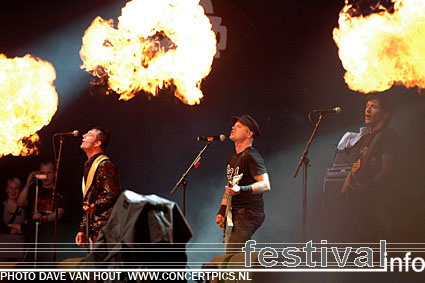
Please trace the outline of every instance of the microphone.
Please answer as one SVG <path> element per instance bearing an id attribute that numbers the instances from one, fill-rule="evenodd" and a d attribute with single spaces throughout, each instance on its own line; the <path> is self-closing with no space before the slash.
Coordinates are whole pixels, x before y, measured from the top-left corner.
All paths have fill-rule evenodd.
<path id="1" fill-rule="evenodd" d="M 197 141 L 208 141 L 210 142 L 215 140 L 224 141 L 226 138 L 227 137 L 223 134 L 219 134 L 221 135 L 213 136 L 199 136 L 197 137 Z"/>
<path id="2" fill-rule="evenodd" d="M 55 136 L 72 136 L 76 137 L 79 136 L 79 131 L 77 130 L 73 130 L 75 131 L 69 132 L 57 133 L 53 135 Z"/>
<path id="3" fill-rule="evenodd" d="M 330 113 L 341 114 L 342 112 L 342 108 L 338 106 L 339 107 L 336 107 L 332 109 L 321 109 L 311 111 L 314 113 L 320 112 L 318 113 L 322 114 L 332 114 Z"/>

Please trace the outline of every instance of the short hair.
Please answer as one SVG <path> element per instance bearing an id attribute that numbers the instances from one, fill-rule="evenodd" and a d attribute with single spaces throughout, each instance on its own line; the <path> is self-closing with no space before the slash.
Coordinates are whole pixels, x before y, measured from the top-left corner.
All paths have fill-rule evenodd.
<path id="1" fill-rule="evenodd" d="M 52 165 L 54 170 L 57 169 L 54 167 L 56 167 L 54 162 L 52 160 L 48 159 L 44 160 L 43 160 L 39 163 L 39 167 L 44 166 L 51 164 Z"/>
<path id="2" fill-rule="evenodd" d="M 105 150 L 110 141 L 110 134 L 108 130 L 102 127 L 101 127 L 96 126 L 91 128 L 94 129 L 98 131 L 96 138 L 97 140 L 101 141 L 101 146 L 99 146 L 103 149 L 101 150 Z"/>
<path id="3" fill-rule="evenodd" d="M 20 180 L 21 179 L 15 178 L 11 178 L 7 180 L 7 185 L 8 187 L 10 183 L 15 183 L 18 187 L 20 191 L 22 188 L 22 184 Z"/>
<path id="4" fill-rule="evenodd" d="M 378 100 L 380 104 L 380 106 L 385 112 L 390 113 L 391 116 L 394 111 L 394 105 L 389 95 L 388 94 L 380 93 L 371 93 L 366 96 L 366 103 L 372 100 Z"/>

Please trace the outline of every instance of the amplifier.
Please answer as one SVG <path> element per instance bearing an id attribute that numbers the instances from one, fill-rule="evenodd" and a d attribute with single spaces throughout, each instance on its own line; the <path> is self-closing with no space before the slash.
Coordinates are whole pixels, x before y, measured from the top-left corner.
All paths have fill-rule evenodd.
<path id="1" fill-rule="evenodd" d="M 351 171 L 352 165 L 343 165 L 339 166 L 335 166 L 327 169 L 324 179 L 323 190 L 323 198 L 322 207 L 329 216 L 329 214 L 340 213 L 344 206 L 345 202 L 344 197 L 340 192 L 344 183 L 346 178 Z"/>

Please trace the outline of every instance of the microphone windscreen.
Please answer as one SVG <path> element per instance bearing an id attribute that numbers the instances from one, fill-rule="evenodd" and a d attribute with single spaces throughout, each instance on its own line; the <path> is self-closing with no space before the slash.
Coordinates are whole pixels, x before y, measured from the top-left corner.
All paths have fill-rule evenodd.
<path id="1" fill-rule="evenodd" d="M 342 108 L 338 106 L 339 107 L 335 107 L 334 109 L 336 114 L 341 114 L 342 112 Z"/>

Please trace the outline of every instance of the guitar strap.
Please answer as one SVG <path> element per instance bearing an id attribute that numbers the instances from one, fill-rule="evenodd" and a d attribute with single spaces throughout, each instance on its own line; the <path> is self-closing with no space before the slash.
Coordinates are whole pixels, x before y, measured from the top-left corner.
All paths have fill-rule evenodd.
<path id="1" fill-rule="evenodd" d="M 102 154 L 97 157 L 92 164 L 90 168 L 89 172 L 87 176 L 87 183 L 85 183 L 84 176 L 83 176 L 82 180 L 82 184 L 83 200 L 84 200 L 91 185 L 96 171 L 101 162 L 110 159 L 104 154 Z M 94 245 L 94 241 L 92 239 L 89 235 L 89 215 L 87 211 L 86 214 L 86 232 L 89 244 L 89 250 L 92 250 Z"/>
<path id="2" fill-rule="evenodd" d="M 253 148 L 251 147 L 249 147 L 245 149 L 239 156 L 236 163 L 234 164 L 237 165 L 233 168 L 235 168 L 239 167 L 239 165 L 241 161 L 241 160 L 247 153 L 248 152 Z M 232 181 L 230 180 L 232 179 L 228 180 L 228 181 Z M 239 175 L 239 172 L 238 173 Z"/>
<path id="3" fill-rule="evenodd" d="M 87 178 L 87 183 L 85 183 L 84 177 L 83 175 L 82 181 L 82 185 L 83 199 L 84 199 L 93 181 L 94 175 L 100 163 L 104 160 L 108 160 L 110 158 L 103 154 L 101 155 L 100 155 L 95 159 L 90 168 Z"/>
<path id="4" fill-rule="evenodd" d="M 243 156 L 245 156 L 247 153 L 248 152 L 253 148 L 251 147 L 249 147 L 245 149 L 239 156 L 236 163 L 234 164 L 237 165 L 233 168 L 235 168 L 239 167 L 239 165 Z M 229 210 L 228 208 L 229 213 L 232 213 L 232 209 L 231 202 L 232 201 L 228 202 Z M 230 200 L 229 195 L 227 195 L 228 199 L 229 200 Z M 231 182 L 231 178 L 230 180 L 227 181 L 230 182 Z M 234 176 L 235 175 L 234 173 L 236 172 L 233 172 Z M 239 172 L 238 173 L 239 175 Z"/>

